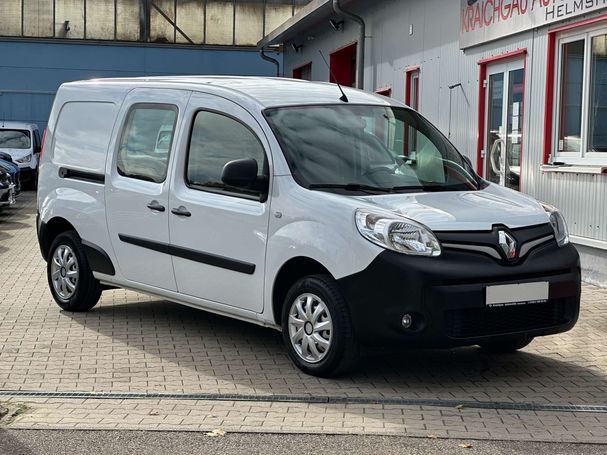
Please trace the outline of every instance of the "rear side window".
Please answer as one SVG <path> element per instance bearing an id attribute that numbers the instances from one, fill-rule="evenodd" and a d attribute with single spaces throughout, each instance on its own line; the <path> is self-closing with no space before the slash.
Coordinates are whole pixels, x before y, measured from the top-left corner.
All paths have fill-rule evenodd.
<path id="1" fill-rule="evenodd" d="M 0 148 L 23 149 L 29 149 L 31 146 L 31 141 L 30 132 L 26 130 L 9 129 L 0 130 Z"/>
<path id="2" fill-rule="evenodd" d="M 266 156 L 262 145 L 256 135 L 246 126 L 233 118 L 217 113 L 206 111 L 201 111 L 196 114 L 192 130 L 187 162 L 186 179 L 188 186 L 212 192 L 231 193 L 238 195 L 259 196 L 261 192 L 254 188 L 247 189 L 230 187 L 222 182 L 221 177 L 224 166 L 229 162 L 235 160 L 253 158 L 258 162 L 258 175 L 268 176 Z"/>
<path id="3" fill-rule="evenodd" d="M 71 102 L 65 104 L 61 109 L 55 131 L 55 142 L 52 160 L 58 165 L 73 169 L 79 169 L 104 174 L 108 149 L 118 108 L 115 104 L 105 102 Z"/>
<path id="4" fill-rule="evenodd" d="M 158 183 L 163 182 L 166 178 L 169 159 L 177 117 L 177 108 L 171 105 L 145 104 L 139 104 L 132 107 L 129 113 L 122 136 L 118 153 L 117 168 L 119 174 L 128 177 Z"/>

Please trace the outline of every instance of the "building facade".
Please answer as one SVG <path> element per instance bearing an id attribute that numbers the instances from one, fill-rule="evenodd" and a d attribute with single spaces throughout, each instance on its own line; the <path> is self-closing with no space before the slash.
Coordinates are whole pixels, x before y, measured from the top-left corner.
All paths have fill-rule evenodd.
<path id="1" fill-rule="evenodd" d="M 0 120 L 34 122 L 44 129 L 56 90 L 62 82 L 103 77 L 186 74 L 276 75 L 274 64 L 259 57 L 255 44 L 262 36 L 295 14 L 309 0 L 15 0 L 0 0 Z"/>
<path id="2" fill-rule="evenodd" d="M 314 0 L 284 24 L 264 37 L 257 45 L 261 48 L 281 44 L 284 50 L 283 74 L 288 77 L 339 82 L 396 98 L 417 109 L 439 127 L 461 151 L 471 159 L 480 175 L 491 181 L 531 195 L 560 208 L 568 221 L 571 238 L 580 252 L 585 280 L 607 286 L 607 0 L 378 0 L 371 2 L 360 0 Z M 364 40 L 360 28 L 364 24 Z"/>

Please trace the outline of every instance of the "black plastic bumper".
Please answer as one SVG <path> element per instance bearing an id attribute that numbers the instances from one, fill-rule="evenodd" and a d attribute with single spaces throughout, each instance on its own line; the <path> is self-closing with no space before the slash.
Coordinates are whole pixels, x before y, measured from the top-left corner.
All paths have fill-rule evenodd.
<path id="1" fill-rule="evenodd" d="M 362 272 L 338 280 L 349 304 L 356 337 L 364 346 L 379 346 L 399 344 L 428 347 L 464 346 L 505 340 L 523 335 L 532 337 L 565 332 L 575 325 L 579 312 L 581 285 L 579 256 L 572 244 L 560 248 L 553 241 L 530 252 L 525 259 L 516 264 L 505 264 L 482 254 L 446 249 L 439 258 L 413 257 L 385 250 Z M 486 307 L 486 286 L 495 285 L 534 282 L 549 282 L 549 301 L 496 308 Z M 401 321 L 404 314 L 413 315 L 413 325 L 408 329 L 404 329 Z"/>

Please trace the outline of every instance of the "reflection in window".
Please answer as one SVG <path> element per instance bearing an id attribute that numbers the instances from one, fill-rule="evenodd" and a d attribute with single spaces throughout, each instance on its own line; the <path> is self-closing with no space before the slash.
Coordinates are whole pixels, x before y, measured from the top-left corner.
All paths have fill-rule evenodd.
<path id="1" fill-rule="evenodd" d="M 601 35 L 593 38 L 592 43 L 591 80 L 590 96 L 589 119 L 589 129 L 588 152 L 607 152 L 607 35 Z"/>
<path id="2" fill-rule="evenodd" d="M 562 51 L 561 102 L 559 145 L 559 150 L 565 152 L 580 152 L 581 148 L 582 96 L 583 90 L 584 44 L 584 40 L 580 40 L 564 44 Z"/>
<path id="3" fill-rule="evenodd" d="M 241 123 L 231 118 L 216 113 L 201 111 L 196 116 L 192 132 L 187 167 L 187 183 L 192 186 L 255 195 L 259 195 L 259 191 L 254 188 L 247 189 L 227 187 L 221 179 L 224 166 L 229 162 L 235 160 L 253 158 L 258 162 L 258 174 L 265 175 L 266 166 L 265 153 L 263 147 L 254 133 Z"/>
<path id="4" fill-rule="evenodd" d="M 176 109 L 169 106 L 165 107 L 139 105 L 130 112 L 122 138 L 118 155 L 117 164 L 118 172 L 124 176 L 159 183 L 164 181 L 166 177 L 168 162 L 177 114 Z"/>

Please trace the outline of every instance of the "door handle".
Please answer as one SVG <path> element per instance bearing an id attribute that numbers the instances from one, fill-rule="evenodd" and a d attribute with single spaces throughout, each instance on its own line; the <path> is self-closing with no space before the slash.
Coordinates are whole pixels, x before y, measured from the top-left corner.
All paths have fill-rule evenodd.
<path id="1" fill-rule="evenodd" d="M 147 206 L 150 210 L 158 212 L 163 212 L 165 211 L 165 207 L 161 205 L 158 201 L 154 200 L 147 205 Z"/>
<path id="2" fill-rule="evenodd" d="M 191 213 L 183 206 L 181 206 L 179 207 L 170 211 L 175 215 L 185 217 L 190 217 L 191 215 Z"/>

